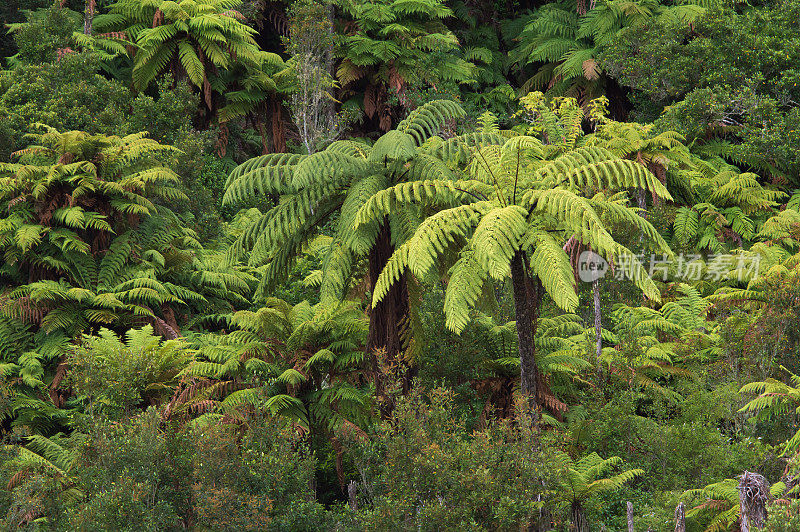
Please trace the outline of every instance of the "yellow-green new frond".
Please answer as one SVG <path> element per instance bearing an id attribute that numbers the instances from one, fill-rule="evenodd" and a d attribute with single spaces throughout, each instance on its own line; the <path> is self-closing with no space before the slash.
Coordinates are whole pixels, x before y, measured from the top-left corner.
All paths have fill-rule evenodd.
<path id="1" fill-rule="evenodd" d="M 522 237 L 527 232 L 526 209 L 516 205 L 510 205 L 505 207 L 494 208 L 483 215 L 474 232 L 470 245 L 474 252 L 474 258 L 494 280 L 502 280 L 510 274 L 510 261 L 519 248 Z"/>

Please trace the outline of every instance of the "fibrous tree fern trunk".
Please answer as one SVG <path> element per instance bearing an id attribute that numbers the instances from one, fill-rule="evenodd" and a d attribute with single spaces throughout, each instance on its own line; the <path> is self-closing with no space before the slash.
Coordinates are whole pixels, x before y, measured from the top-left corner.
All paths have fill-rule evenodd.
<path id="1" fill-rule="evenodd" d="M 527 397 L 531 410 L 531 415 L 535 422 L 537 416 L 536 412 L 539 374 L 535 358 L 535 346 L 534 339 L 538 317 L 541 294 L 540 283 L 538 279 L 531 279 L 526 266 L 524 253 L 517 251 L 511 262 L 511 272 L 515 310 L 516 327 L 518 338 L 518 348 L 520 359 L 520 386 L 522 394 Z"/>
<path id="2" fill-rule="evenodd" d="M 272 144 L 273 152 L 279 153 L 283 153 L 287 152 L 285 129 L 282 113 L 282 106 L 280 100 L 276 97 L 271 97 L 268 107 L 271 119 L 272 139 Z"/>
<path id="3" fill-rule="evenodd" d="M 400 331 L 408 322 L 409 302 L 406 279 L 404 274 L 397 282 L 393 284 L 384 298 L 371 309 L 368 338 L 366 348 L 373 361 L 374 379 L 377 397 L 381 398 L 384 393 L 378 352 L 382 352 L 389 363 L 400 363 L 403 355 L 403 344 Z M 394 252 L 388 220 L 380 230 L 374 245 L 369 254 L 369 273 L 371 286 L 374 287 L 380 274 Z M 407 393 L 411 387 L 412 370 L 405 372 L 403 383 L 403 393 Z"/>
<path id="4" fill-rule="evenodd" d="M 579 501 L 573 501 L 571 509 L 573 529 L 576 532 L 589 532 L 589 526 L 583 508 Z"/>

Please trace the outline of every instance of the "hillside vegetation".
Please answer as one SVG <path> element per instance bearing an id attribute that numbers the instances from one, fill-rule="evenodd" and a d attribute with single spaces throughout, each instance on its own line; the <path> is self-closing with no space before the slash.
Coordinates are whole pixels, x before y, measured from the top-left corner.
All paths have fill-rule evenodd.
<path id="1" fill-rule="evenodd" d="M 0 12 L 0 155 L 0 530 L 131 531 L 600 531 L 735 532 L 800 530 L 800 76 L 800 0 L 578 0 L 572 1 L 374 0 L 8 0 Z"/>

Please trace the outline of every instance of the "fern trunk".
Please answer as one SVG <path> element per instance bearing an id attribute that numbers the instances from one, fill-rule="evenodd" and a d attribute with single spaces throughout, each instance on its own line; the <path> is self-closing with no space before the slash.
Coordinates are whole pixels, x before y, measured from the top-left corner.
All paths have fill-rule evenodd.
<path id="1" fill-rule="evenodd" d="M 380 400 L 384 394 L 379 353 L 383 354 L 387 363 L 402 365 L 403 342 L 401 336 L 402 327 L 408 322 L 409 302 L 406 279 L 404 275 L 389 289 L 387 294 L 371 311 L 367 344 L 366 348 L 372 359 L 376 395 Z M 370 282 L 373 287 L 394 251 L 388 222 L 384 222 L 369 256 L 369 268 Z M 403 394 L 410 390 L 413 368 L 409 368 L 403 376 Z"/>
<path id="2" fill-rule="evenodd" d="M 573 529 L 576 532 L 589 532 L 590 528 L 583 509 L 581 503 L 576 501 L 572 503 L 571 509 Z"/>
<path id="3" fill-rule="evenodd" d="M 538 385 L 539 373 L 535 358 L 535 347 L 534 338 L 538 321 L 539 308 L 541 296 L 540 281 L 531 279 L 526 266 L 524 253 L 518 251 L 511 261 L 511 271 L 515 310 L 516 327 L 518 339 L 518 349 L 520 360 L 520 386 L 522 394 L 527 397 L 533 419 L 537 421 L 536 409 L 538 402 Z"/>

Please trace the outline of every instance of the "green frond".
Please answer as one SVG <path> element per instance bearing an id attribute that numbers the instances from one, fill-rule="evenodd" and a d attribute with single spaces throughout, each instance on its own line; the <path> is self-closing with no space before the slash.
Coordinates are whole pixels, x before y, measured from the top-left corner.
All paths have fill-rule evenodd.
<path id="1" fill-rule="evenodd" d="M 294 167 L 306 156 L 295 154 L 269 154 L 250 159 L 235 168 L 228 177 L 225 184 L 226 193 L 223 197 L 223 204 L 241 203 L 246 200 L 252 199 L 269 194 L 281 194 L 291 192 L 295 190 L 291 183 Z"/>
<path id="2" fill-rule="evenodd" d="M 433 100 L 424 104 L 411 112 L 408 117 L 399 123 L 395 129 L 399 132 L 406 133 L 415 139 L 416 145 L 420 146 L 424 143 L 426 139 L 437 134 L 442 127 L 450 120 L 454 120 L 465 116 L 465 113 L 459 104 L 450 100 Z"/>
<path id="3" fill-rule="evenodd" d="M 342 183 L 345 176 L 351 180 L 355 178 L 369 175 L 371 166 L 361 158 L 351 156 L 337 151 L 327 151 L 317 152 L 302 159 L 294 168 L 292 175 L 292 186 L 296 191 L 312 186 L 318 186 L 333 181 Z"/>
<path id="4" fill-rule="evenodd" d="M 492 187 L 476 181 L 462 181 L 436 180 L 434 181 L 415 181 L 399 184 L 383 190 L 372 196 L 363 206 L 356 215 L 354 219 L 354 224 L 357 230 L 361 225 L 375 220 L 379 220 L 406 204 L 437 202 L 440 205 L 458 204 L 467 199 L 486 199 L 493 191 Z"/>
<path id="5" fill-rule="evenodd" d="M 541 281 L 543 286 L 559 307 L 569 312 L 577 308 L 579 302 L 575 285 L 575 278 L 569 258 L 561 246 L 548 232 L 532 227 L 526 237 L 533 249 L 530 261 L 530 269 Z"/>
<path id="6" fill-rule="evenodd" d="M 522 238 L 526 233 L 528 229 L 526 221 L 526 209 L 516 205 L 511 205 L 503 207 L 496 208 L 484 213 L 476 227 L 469 246 L 474 250 L 474 258 L 489 275 L 492 279 L 501 280 L 510 275 L 510 262 L 515 253 L 519 250 Z"/>
<path id="7" fill-rule="evenodd" d="M 417 153 L 417 148 L 414 137 L 406 133 L 399 130 L 391 130 L 380 137 L 375 143 L 370 151 L 368 160 L 371 162 L 385 164 L 389 161 L 395 161 L 406 162 L 412 159 Z"/>
<path id="8" fill-rule="evenodd" d="M 470 308 L 474 306 L 481 294 L 483 285 L 487 278 L 487 273 L 476 259 L 474 250 L 466 247 L 461 253 L 458 260 L 451 269 L 445 293 L 444 309 L 446 317 L 446 327 L 454 332 L 459 333 L 463 331 L 469 321 L 470 313 Z"/>
<path id="9" fill-rule="evenodd" d="M 430 138 L 423 147 L 427 151 L 432 155 L 441 160 L 453 164 L 462 164 L 468 161 L 472 153 L 488 145 L 501 145 L 505 143 L 505 138 L 500 134 L 496 132 L 475 132 L 453 137 L 443 141 L 437 137 Z M 439 142 L 430 142 L 436 138 Z"/>

